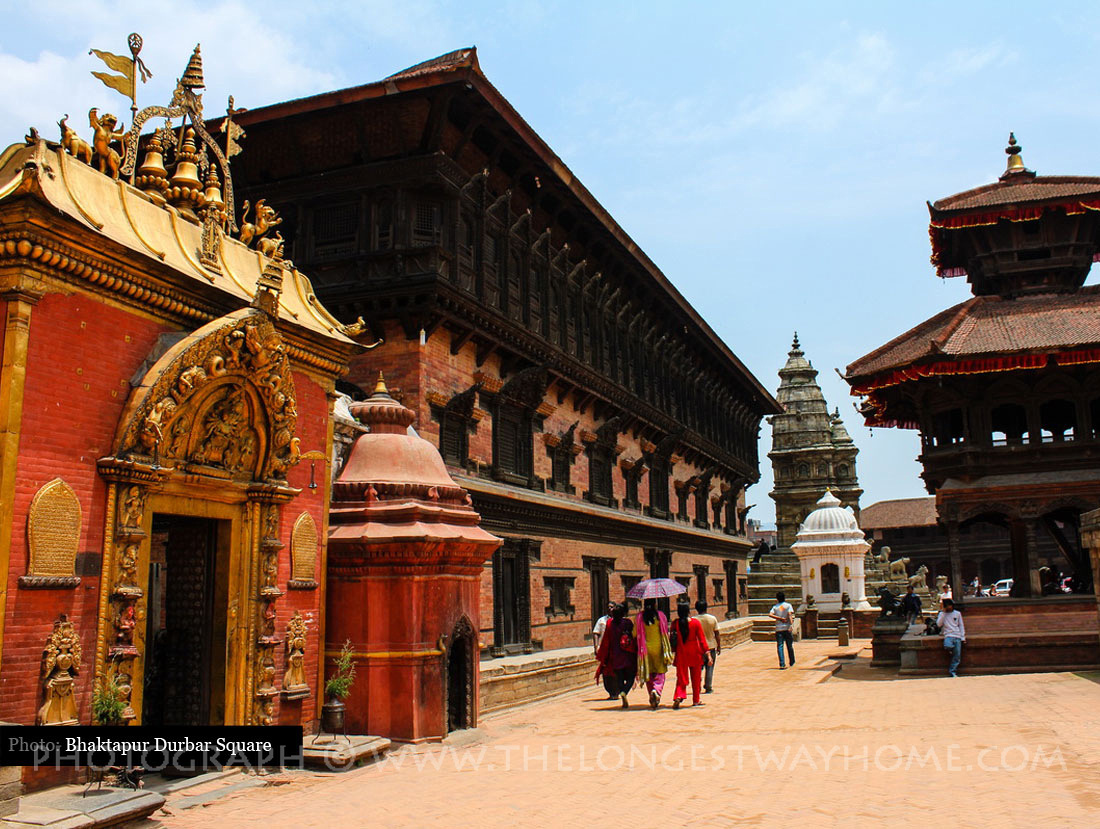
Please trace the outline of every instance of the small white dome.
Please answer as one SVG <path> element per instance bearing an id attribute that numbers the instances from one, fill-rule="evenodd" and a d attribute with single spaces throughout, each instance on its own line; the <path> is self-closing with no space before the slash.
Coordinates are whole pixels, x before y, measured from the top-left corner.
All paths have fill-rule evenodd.
<path id="1" fill-rule="evenodd" d="M 845 545 L 864 541 L 864 533 L 860 529 L 852 510 L 841 506 L 841 501 L 828 490 L 817 503 L 817 508 L 808 515 L 798 530 L 796 544 L 802 547 L 811 546 L 824 546 Z"/>

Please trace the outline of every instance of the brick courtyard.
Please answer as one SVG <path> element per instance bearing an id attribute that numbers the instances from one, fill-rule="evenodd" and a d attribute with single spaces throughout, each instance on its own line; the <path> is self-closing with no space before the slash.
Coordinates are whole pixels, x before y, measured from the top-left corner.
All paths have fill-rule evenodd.
<path id="1" fill-rule="evenodd" d="M 624 712 L 592 688 L 488 718 L 477 732 L 464 733 L 445 744 L 405 749 L 382 763 L 341 774 L 286 773 L 188 809 L 178 795 L 145 827 L 460 826 L 800 826 L 938 824 L 961 826 L 1095 825 L 1100 818 L 1100 675 L 1044 674 L 899 680 L 866 666 L 867 653 L 828 679 L 835 643 L 802 643 L 796 669 L 779 672 L 772 645 L 750 644 L 726 652 L 719 662 L 715 693 L 699 708 L 649 710 L 636 690 L 636 706 Z M 241 785 L 238 774 L 212 787 Z"/>

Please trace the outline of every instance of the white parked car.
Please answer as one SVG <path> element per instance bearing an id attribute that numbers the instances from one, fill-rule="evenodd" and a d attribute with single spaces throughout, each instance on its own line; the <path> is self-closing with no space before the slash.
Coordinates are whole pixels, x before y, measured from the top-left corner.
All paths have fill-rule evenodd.
<path id="1" fill-rule="evenodd" d="M 1014 584 L 1014 579 L 1008 578 L 1010 579 L 1003 579 L 996 582 L 995 587 L 997 595 L 1008 595 Z"/>

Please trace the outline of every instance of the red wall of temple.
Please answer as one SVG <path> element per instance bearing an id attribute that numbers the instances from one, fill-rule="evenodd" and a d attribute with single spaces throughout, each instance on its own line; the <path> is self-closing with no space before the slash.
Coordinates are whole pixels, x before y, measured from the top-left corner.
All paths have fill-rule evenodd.
<path id="1" fill-rule="evenodd" d="M 324 495 L 328 468 L 324 461 L 317 461 L 314 472 L 315 489 L 309 488 L 311 461 L 302 461 L 287 474 L 288 483 L 301 491 L 283 510 L 280 537 L 285 546 L 280 555 L 279 585 L 286 593 L 276 603 L 277 618 L 276 633 L 285 640 L 286 625 L 296 611 L 300 611 L 308 626 L 307 644 L 305 654 L 305 673 L 313 694 L 301 701 L 280 701 L 278 721 L 282 724 L 301 725 L 309 731 L 316 718 L 316 700 L 320 692 L 318 674 L 320 654 L 321 588 L 304 590 L 287 588 L 286 583 L 291 577 L 291 538 L 296 520 L 303 510 L 311 515 L 317 527 L 319 541 L 323 542 L 325 521 Z M 315 450 L 327 455 L 325 448 L 329 402 L 326 394 L 319 384 L 301 372 L 293 372 L 299 417 L 296 434 L 300 438 L 302 454 Z M 276 654 L 276 686 L 281 688 L 286 666 L 287 653 L 284 645 Z M 319 546 L 313 579 L 319 584 L 322 580 L 322 554 Z"/>
<path id="2" fill-rule="evenodd" d="M 116 426 L 130 391 L 130 380 L 162 332 L 171 330 L 165 325 L 80 294 L 44 296 L 32 311 L 15 495 L 2 673 L 0 677 L 0 719 L 31 724 L 41 700 L 40 677 L 44 645 L 60 613 L 68 614 L 81 638 L 84 653 L 77 684 L 80 720 L 89 722 L 98 603 L 99 576 L 84 576 L 76 589 L 20 589 L 17 579 L 27 571 L 29 553 L 26 542 L 27 513 L 32 499 L 42 485 L 59 476 L 72 487 L 81 503 L 83 523 L 79 552 L 88 555 L 96 573 L 102 556 L 106 483 L 96 472 L 96 460 L 110 453 Z"/>

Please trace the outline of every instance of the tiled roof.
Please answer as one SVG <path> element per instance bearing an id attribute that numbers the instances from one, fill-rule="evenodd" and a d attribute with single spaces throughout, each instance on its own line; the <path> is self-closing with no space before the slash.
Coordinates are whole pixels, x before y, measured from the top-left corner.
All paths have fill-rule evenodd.
<path id="1" fill-rule="evenodd" d="M 964 359 L 1018 353 L 1051 353 L 1100 345 L 1100 286 L 1089 286 L 1068 294 L 1047 294 L 1007 299 L 997 296 L 975 297 L 938 314 L 849 365 L 846 372 L 849 379 L 865 377 L 931 359 Z"/>
<path id="2" fill-rule="evenodd" d="M 859 523 L 862 529 L 867 530 L 904 527 L 930 526 L 938 523 L 934 496 L 879 501 L 860 510 Z"/>
<path id="3" fill-rule="evenodd" d="M 1089 199 L 1100 198 L 1100 177 L 1045 176 L 1041 177 L 1020 176 L 992 183 L 956 194 L 934 202 L 931 206 L 932 212 L 986 209 L 1000 206 L 1049 201 L 1063 201 L 1069 199 Z"/>
<path id="4" fill-rule="evenodd" d="M 406 69 L 388 76 L 385 80 L 406 79 L 438 72 L 452 71 L 471 67 L 480 72 L 475 46 L 457 50 L 417 64 Z"/>

